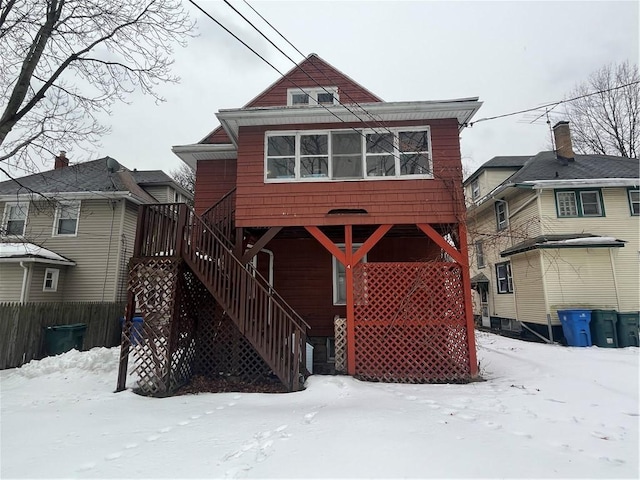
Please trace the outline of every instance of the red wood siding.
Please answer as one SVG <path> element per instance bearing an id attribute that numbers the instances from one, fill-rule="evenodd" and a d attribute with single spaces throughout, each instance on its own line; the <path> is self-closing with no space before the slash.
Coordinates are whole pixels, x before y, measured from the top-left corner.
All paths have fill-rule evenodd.
<path id="1" fill-rule="evenodd" d="M 208 144 L 231 144 L 232 142 L 229 137 L 221 126 L 219 126 L 201 143 Z"/>
<path id="2" fill-rule="evenodd" d="M 380 102 L 381 100 L 363 87 L 340 72 L 317 56 L 310 56 L 286 75 L 245 106 L 245 108 L 252 107 L 287 106 L 287 92 L 288 88 L 323 87 L 338 87 L 339 102 L 346 104 Z"/>
<path id="3" fill-rule="evenodd" d="M 278 292 L 312 327 L 309 336 L 334 336 L 333 323 L 335 315 L 346 316 L 346 306 L 333 306 L 332 256 L 314 239 L 274 239 L 265 247 L 274 252 L 274 286 Z M 390 261 L 426 261 L 438 258 L 440 249 L 425 236 L 415 238 L 384 238 L 368 253 L 368 262 Z M 261 273 L 267 278 L 268 255 L 260 253 L 258 262 Z"/>
<path id="4" fill-rule="evenodd" d="M 207 209 L 213 205 L 223 196 L 236 186 L 236 159 L 231 160 L 210 160 L 198 161 L 197 166 L 196 177 L 195 198 L 194 202 L 196 213 L 201 214 Z"/>
<path id="5" fill-rule="evenodd" d="M 454 119 L 424 122 L 389 122 L 388 127 L 419 125 L 430 125 L 435 179 L 330 182 L 264 183 L 264 139 L 266 130 L 322 129 L 360 127 L 362 124 L 336 124 L 290 125 L 274 127 L 253 127 L 241 128 L 239 138 L 236 219 L 237 226 L 285 226 L 363 224 L 457 223 L 464 216 L 464 208 L 458 126 Z M 357 208 L 367 210 L 368 215 L 327 216 L 328 211 L 337 208 Z"/>

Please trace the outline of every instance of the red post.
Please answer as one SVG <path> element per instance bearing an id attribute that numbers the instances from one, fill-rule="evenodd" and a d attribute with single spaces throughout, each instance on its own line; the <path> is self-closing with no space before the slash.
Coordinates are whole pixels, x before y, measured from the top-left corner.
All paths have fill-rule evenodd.
<path id="1" fill-rule="evenodd" d="M 355 332 L 354 285 L 353 269 L 354 263 L 352 229 L 352 225 L 345 225 L 345 265 L 346 287 L 347 326 L 347 371 L 349 375 L 355 375 Z"/>
<path id="2" fill-rule="evenodd" d="M 475 327 L 473 318 L 469 264 L 466 227 L 464 223 L 459 223 L 458 227 L 459 235 L 460 251 L 463 261 L 459 263 L 462 270 L 462 280 L 464 295 L 465 312 L 466 316 L 467 336 L 469 354 L 470 372 L 472 377 L 477 376 L 478 372 L 475 338 Z"/>

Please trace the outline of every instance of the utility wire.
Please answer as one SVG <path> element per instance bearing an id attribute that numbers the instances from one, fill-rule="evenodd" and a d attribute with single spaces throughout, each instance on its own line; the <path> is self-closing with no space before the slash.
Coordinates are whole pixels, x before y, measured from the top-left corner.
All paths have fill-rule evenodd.
<path id="1" fill-rule="evenodd" d="M 471 127 L 475 124 L 481 122 L 503 118 L 533 111 L 548 107 L 557 106 L 564 103 L 567 103 L 592 96 L 613 91 L 630 86 L 639 84 L 640 81 L 635 81 L 629 83 L 581 95 L 568 99 L 552 102 L 535 107 L 495 116 L 482 118 L 473 122 L 468 123 L 466 126 Z"/>

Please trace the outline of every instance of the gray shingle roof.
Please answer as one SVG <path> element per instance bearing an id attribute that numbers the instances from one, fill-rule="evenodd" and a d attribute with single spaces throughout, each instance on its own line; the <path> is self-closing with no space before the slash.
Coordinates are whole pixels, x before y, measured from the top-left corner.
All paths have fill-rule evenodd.
<path id="1" fill-rule="evenodd" d="M 142 184 L 146 185 L 151 184 L 165 184 L 174 183 L 174 180 L 168 175 L 164 171 L 160 170 L 143 171 L 133 170 L 131 173 L 133 177 L 138 184 Z"/>
<path id="2" fill-rule="evenodd" d="M 471 175 L 466 179 L 464 183 L 467 184 L 477 178 L 483 170 L 488 168 L 517 170 L 523 166 L 532 156 L 496 156 L 486 162 L 482 165 Z"/>
<path id="3" fill-rule="evenodd" d="M 575 155 L 575 161 L 569 161 L 558 159 L 554 151 L 539 152 L 538 154 L 527 161 L 522 168 L 509 178 L 505 183 L 519 183 L 527 181 L 546 180 L 600 179 L 605 178 L 638 178 L 640 174 L 640 163 L 638 159 L 599 155 Z"/>

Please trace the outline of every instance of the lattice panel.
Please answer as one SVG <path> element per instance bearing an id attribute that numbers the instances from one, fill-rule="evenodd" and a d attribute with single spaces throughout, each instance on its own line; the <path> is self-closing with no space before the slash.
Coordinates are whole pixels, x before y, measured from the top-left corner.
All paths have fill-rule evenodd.
<path id="1" fill-rule="evenodd" d="M 346 360 L 347 342 L 346 319 L 337 317 L 334 320 L 335 353 L 335 371 L 338 373 L 342 373 L 346 372 Z"/>
<path id="2" fill-rule="evenodd" d="M 354 269 L 355 325 L 355 353 L 356 375 L 367 380 L 414 383 L 464 381 L 470 379 L 469 358 L 461 268 L 458 264 L 445 262 L 429 262 L 425 263 L 370 263 L 358 264 Z"/>

